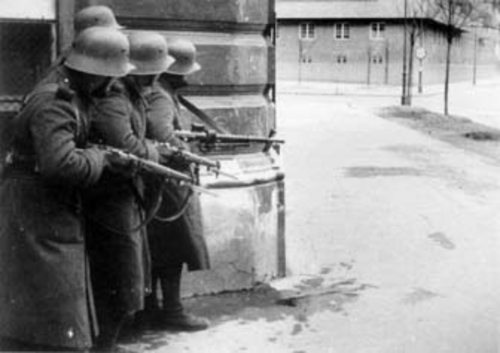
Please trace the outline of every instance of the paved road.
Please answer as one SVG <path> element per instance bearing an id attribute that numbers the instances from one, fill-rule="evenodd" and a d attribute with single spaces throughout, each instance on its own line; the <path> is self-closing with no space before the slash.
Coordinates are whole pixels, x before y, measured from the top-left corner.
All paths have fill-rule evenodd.
<path id="1" fill-rule="evenodd" d="M 305 94 L 279 94 L 278 99 L 279 133 L 287 140 L 284 157 L 287 182 L 287 247 L 289 278 L 272 284 L 279 290 L 303 289 L 317 293 L 300 301 L 293 307 L 275 305 L 272 298 L 244 298 L 222 299 L 217 303 L 210 299 L 199 299 L 199 306 L 212 311 L 215 322 L 209 330 L 190 334 L 154 334 L 144 339 L 150 352 L 207 352 L 372 353 L 499 353 L 499 255 L 500 165 L 492 159 L 445 143 L 376 116 L 372 110 L 382 105 L 398 104 L 398 97 L 390 92 L 370 91 L 375 94 L 335 96 L 311 86 Z M 474 101 L 488 102 L 495 94 L 493 86 L 474 96 Z M 430 107 L 439 102 L 439 96 L 428 95 L 424 103 Z M 461 94 L 463 99 L 469 94 L 464 90 Z M 244 305 L 234 301 L 245 300 Z"/>
<path id="2" fill-rule="evenodd" d="M 500 204 L 500 170 L 498 164 L 482 156 L 446 144 L 377 117 L 372 112 L 374 107 L 397 103 L 397 96 L 310 96 L 284 95 L 280 99 L 279 118 L 287 143 L 286 153 L 288 222 L 287 229 L 289 269 L 291 273 L 314 273 L 326 268 L 340 269 L 339 264 L 347 264 L 359 282 L 373 284 L 378 289 L 368 290 L 349 312 L 350 322 L 337 318 L 338 327 L 328 345 L 337 352 L 498 352 L 497 329 L 500 300 L 498 283 L 499 233 L 498 212 Z M 464 99 L 471 93 L 463 89 L 460 104 L 455 103 L 451 106 L 457 114 L 474 111 Z M 496 93 L 493 86 L 469 97 L 473 101 L 487 102 Z M 431 95 L 414 101 L 433 109 L 439 107 L 441 96 Z"/>

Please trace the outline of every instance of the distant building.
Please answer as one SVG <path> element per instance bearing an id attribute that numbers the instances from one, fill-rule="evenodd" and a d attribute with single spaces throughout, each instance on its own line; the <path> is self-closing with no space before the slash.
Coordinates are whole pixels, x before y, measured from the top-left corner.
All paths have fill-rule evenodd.
<path id="1" fill-rule="evenodd" d="M 403 68 L 403 56 L 405 25 L 404 0 L 339 0 L 319 1 L 311 0 L 295 1 L 277 0 L 277 77 L 282 80 L 325 81 L 376 84 L 401 84 Z M 452 52 L 452 64 L 451 81 L 471 81 L 475 70 L 476 78 L 489 77 L 500 74 L 499 58 L 499 34 L 497 29 L 490 29 L 482 28 L 456 29 L 460 35 L 454 40 Z M 422 30 L 423 35 L 416 37 L 413 65 L 412 83 L 417 86 L 420 70 L 423 84 L 443 82 L 446 49 L 445 24 L 434 19 L 412 13 L 408 6 L 406 19 L 408 38 L 413 24 Z M 416 56 L 417 52 L 420 56 L 420 61 Z M 410 47 L 408 39 L 408 54 Z"/>

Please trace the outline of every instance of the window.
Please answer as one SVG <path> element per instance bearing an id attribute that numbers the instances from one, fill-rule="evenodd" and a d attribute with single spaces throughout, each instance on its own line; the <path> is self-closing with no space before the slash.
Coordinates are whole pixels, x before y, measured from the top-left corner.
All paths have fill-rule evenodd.
<path id="1" fill-rule="evenodd" d="M 373 39 L 382 39 L 386 36 L 384 35 L 385 31 L 385 23 L 379 22 L 375 22 L 371 24 L 370 31 L 370 38 Z"/>
<path id="2" fill-rule="evenodd" d="M 335 23 L 334 26 L 334 38 L 337 40 L 345 40 L 350 38 L 350 25 L 347 23 Z"/>
<path id="3" fill-rule="evenodd" d="M 5 111 L 16 110 L 18 107 L 16 100 L 20 101 L 22 96 L 30 91 L 35 84 L 50 65 L 54 51 L 53 24 L 27 21 L 20 21 L 18 22 L 4 22 L 0 23 L 0 31 L 1 35 L 0 46 L 0 110 Z"/>
<path id="4" fill-rule="evenodd" d="M 313 39 L 315 36 L 315 27 L 313 23 L 301 23 L 299 29 L 299 38 L 302 39 Z"/>
<path id="5" fill-rule="evenodd" d="M 340 54 L 336 56 L 336 60 L 338 64 L 343 64 L 347 63 L 347 56 L 343 54 Z"/>
<path id="6" fill-rule="evenodd" d="M 301 58 L 301 62 L 304 63 L 312 63 L 312 57 L 307 55 L 302 55 Z"/>

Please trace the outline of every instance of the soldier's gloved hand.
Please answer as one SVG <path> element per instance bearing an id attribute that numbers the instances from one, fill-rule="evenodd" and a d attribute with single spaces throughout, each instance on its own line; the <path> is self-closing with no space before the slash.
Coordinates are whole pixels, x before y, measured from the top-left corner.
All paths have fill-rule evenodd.
<path id="1" fill-rule="evenodd" d="M 159 163 L 163 165 L 169 166 L 172 162 L 175 152 L 167 145 L 163 144 L 162 144 L 155 145 L 159 155 Z"/>
<path id="2" fill-rule="evenodd" d="M 134 177 L 138 173 L 140 166 L 138 162 L 132 159 L 124 157 L 125 156 L 115 152 L 107 152 L 105 155 L 105 163 L 106 169 L 113 173 L 121 175 L 130 178 Z"/>

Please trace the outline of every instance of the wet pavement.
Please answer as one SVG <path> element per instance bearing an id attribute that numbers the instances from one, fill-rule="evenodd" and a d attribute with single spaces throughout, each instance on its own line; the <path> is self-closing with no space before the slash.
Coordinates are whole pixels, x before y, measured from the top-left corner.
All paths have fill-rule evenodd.
<path id="1" fill-rule="evenodd" d="M 286 140 L 283 159 L 286 176 L 287 223 L 286 228 L 288 277 L 250 291 L 186 299 L 186 305 L 191 312 L 211 318 L 211 329 L 194 333 L 145 332 L 136 343 L 124 345 L 127 349 L 149 352 L 300 352 L 383 353 L 500 352 L 498 338 L 500 298 L 498 282 L 499 248 L 500 165 L 498 160 L 486 154 L 428 133 L 379 115 L 379 107 L 398 104 L 398 88 L 380 88 L 378 95 L 372 86 L 369 94 L 355 94 L 364 88 L 308 84 L 307 88 L 285 84 L 278 95 L 278 131 Z M 471 119 L 496 128 L 498 121 L 493 121 L 496 102 L 473 112 L 469 105 L 490 100 L 499 89 L 500 85 L 490 83 L 472 88 L 464 84 L 453 86 L 453 96 L 461 102 L 453 106 L 451 111 L 469 113 Z M 430 109 L 440 110 L 440 89 L 436 86 L 434 91 L 413 100 Z M 350 93 L 338 95 L 339 89 Z"/>

